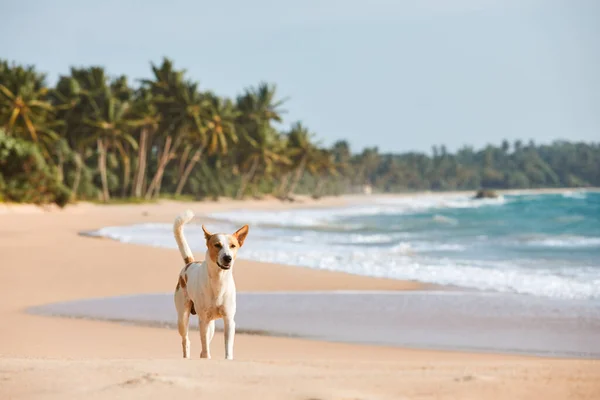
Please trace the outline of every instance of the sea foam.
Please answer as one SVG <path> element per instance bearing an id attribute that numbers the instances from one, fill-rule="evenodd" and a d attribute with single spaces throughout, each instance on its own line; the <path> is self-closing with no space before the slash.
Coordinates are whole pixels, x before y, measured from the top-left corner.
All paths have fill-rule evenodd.
<path id="1" fill-rule="evenodd" d="M 489 291 L 507 292 L 568 299 L 600 299 L 600 233 L 596 226 L 598 202 L 588 195 L 583 203 L 581 198 L 557 195 L 511 196 L 486 200 L 476 200 L 464 195 L 368 198 L 368 203 L 329 209 L 300 209 L 281 211 L 255 211 L 241 210 L 210 214 L 221 222 L 211 223 L 211 230 L 231 232 L 241 223 L 251 223 L 251 232 L 241 253 L 242 258 L 379 277 L 414 280 L 438 284 L 459 286 Z M 120 227 L 106 227 L 89 234 L 107 237 L 124 242 L 175 248 L 171 224 L 150 223 Z M 205 251 L 203 232 L 198 224 L 191 223 L 186 228 L 186 236 L 194 251 Z M 571 217 L 570 202 L 578 202 L 578 220 Z M 569 233 L 564 233 L 565 219 L 569 221 Z"/>

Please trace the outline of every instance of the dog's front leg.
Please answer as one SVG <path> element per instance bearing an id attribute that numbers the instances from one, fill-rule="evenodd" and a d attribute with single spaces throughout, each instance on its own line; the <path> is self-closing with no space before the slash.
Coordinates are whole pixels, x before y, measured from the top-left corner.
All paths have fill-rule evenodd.
<path id="1" fill-rule="evenodd" d="M 211 358 L 209 344 L 210 346 L 210 340 L 209 336 L 210 332 L 209 325 L 210 323 L 205 316 L 204 318 L 200 319 L 199 323 L 200 327 L 200 333 L 202 350 L 201 351 L 200 358 L 204 358 L 209 359 Z"/>
<path id="2" fill-rule="evenodd" d="M 222 320 L 224 320 L 224 325 L 225 347 L 225 358 L 229 360 L 233 360 L 233 349 L 234 345 L 235 327 L 235 322 L 233 317 L 226 317 Z"/>

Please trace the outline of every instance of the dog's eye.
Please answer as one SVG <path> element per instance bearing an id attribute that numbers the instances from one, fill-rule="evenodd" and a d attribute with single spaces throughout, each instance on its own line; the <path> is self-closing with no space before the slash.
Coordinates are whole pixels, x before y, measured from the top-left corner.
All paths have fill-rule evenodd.
<path id="1" fill-rule="evenodd" d="M 230 247 L 232 249 L 236 248 L 236 245 L 235 244 L 231 244 Z"/>
<path id="2" fill-rule="evenodd" d="M 221 243 L 217 243 L 214 245 L 216 248 L 220 248 L 218 249 L 222 248 L 222 244 Z"/>

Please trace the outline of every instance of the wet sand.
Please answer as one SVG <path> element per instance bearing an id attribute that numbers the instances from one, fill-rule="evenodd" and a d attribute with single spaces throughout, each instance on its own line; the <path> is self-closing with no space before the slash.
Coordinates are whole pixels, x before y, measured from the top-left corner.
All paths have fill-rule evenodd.
<path id="1" fill-rule="evenodd" d="M 600 359 L 600 303 L 587 301 L 566 301 L 511 294 L 450 291 L 414 291 L 410 292 L 366 291 L 332 291 L 328 292 L 298 292 L 238 293 L 237 330 L 241 332 L 305 338 L 341 342 L 419 348 L 522 354 L 550 357 L 574 357 Z M 32 314 L 104 320 L 153 326 L 176 327 L 176 316 L 173 310 L 173 294 L 169 293 L 122 296 L 51 304 L 27 309 Z M 198 328 L 197 317 L 191 317 L 191 326 Z M 222 329 L 222 321 L 218 320 L 216 329 Z"/>

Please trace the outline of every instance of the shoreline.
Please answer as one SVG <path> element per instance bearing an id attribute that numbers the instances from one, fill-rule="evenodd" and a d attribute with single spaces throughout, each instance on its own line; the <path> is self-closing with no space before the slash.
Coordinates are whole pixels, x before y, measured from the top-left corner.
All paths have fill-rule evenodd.
<path id="1" fill-rule="evenodd" d="M 420 350 L 505 354 L 547 358 L 600 360 L 600 344 L 595 340 L 600 333 L 600 302 L 574 301 L 565 303 L 558 300 L 538 298 L 522 295 L 488 292 L 436 291 L 422 289 L 409 291 L 298 291 L 276 292 L 238 292 L 237 330 L 239 334 L 260 335 L 274 337 L 289 337 L 338 343 L 362 344 Z M 88 298 L 27 308 L 27 313 L 49 317 L 105 321 L 114 323 L 177 329 L 177 321 L 172 309 L 172 293 L 153 293 L 100 298 Z M 193 331 L 198 328 L 197 318 L 193 317 L 189 321 Z M 368 317 L 369 324 L 357 324 L 355 320 Z M 222 321 L 216 321 L 217 331 L 222 331 Z"/>
<path id="2" fill-rule="evenodd" d="M 239 200 L 228 198 L 221 198 L 216 201 L 209 200 L 191 201 L 182 201 L 166 199 L 160 199 L 146 202 L 118 203 L 108 203 L 81 201 L 68 205 L 62 209 L 54 204 L 37 205 L 33 204 L 0 202 L 0 216 L 14 214 L 32 214 L 80 212 L 84 210 L 89 210 L 95 207 L 133 207 L 156 206 L 168 204 L 197 205 L 214 206 L 216 211 L 231 211 L 236 209 L 236 204 L 244 208 L 250 205 L 259 209 L 265 209 L 259 205 L 269 203 L 269 208 L 274 207 L 278 209 L 303 208 L 305 205 L 309 208 L 325 208 L 350 204 L 358 200 L 381 197 L 381 198 L 394 197 L 402 198 L 407 197 L 438 196 L 456 196 L 463 195 L 474 196 L 477 190 L 455 190 L 453 191 L 424 191 L 389 193 L 357 194 L 344 194 L 337 196 L 326 196 L 319 199 L 314 199 L 308 195 L 297 195 L 294 202 L 283 201 L 271 196 L 266 196 L 261 199 L 249 199 Z M 500 195 L 539 194 L 561 194 L 573 192 L 600 192 L 600 187 L 591 187 L 589 188 L 547 188 L 525 189 L 500 189 L 492 191 Z"/>
<path id="3" fill-rule="evenodd" d="M 404 236 L 382 230 L 371 247 L 356 247 L 371 242 L 370 232 L 349 228 L 349 233 L 359 237 L 331 239 L 333 250 L 318 245 L 330 241 L 323 232 L 329 232 L 328 215 L 346 217 L 355 215 L 353 208 L 357 207 L 356 215 L 368 214 L 382 206 L 384 214 L 389 212 L 385 207 L 407 208 L 409 215 L 424 210 L 433 214 L 463 208 L 476 209 L 480 206 L 509 204 L 522 199 L 547 199 L 544 195 L 529 197 L 526 191 L 517 191 L 523 197 L 501 198 L 497 201 L 477 203 L 477 200 L 468 200 L 467 192 L 426 193 L 382 196 L 345 196 L 327 199 L 326 203 L 310 200 L 305 203 L 280 205 L 267 208 L 269 212 L 255 203 L 250 208 L 228 201 L 213 212 L 198 214 L 190 226 L 191 248 L 199 252 L 203 235 L 199 228 L 200 223 L 218 225 L 217 230 L 236 230 L 235 224 L 249 223 L 256 228 L 255 232 L 262 240 L 258 243 L 249 243 L 247 256 L 250 260 L 321 270 L 328 270 L 363 276 L 414 282 L 433 288 L 456 288 L 475 291 L 480 290 L 505 293 L 519 293 L 568 299 L 589 296 L 596 292 L 578 280 L 580 276 L 574 275 L 575 283 L 569 282 L 569 277 L 554 277 L 551 266 L 544 270 L 550 277 L 528 274 L 528 267 L 517 263 L 512 270 L 511 259 L 504 259 L 504 254 L 496 254 L 485 262 L 478 263 L 471 250 L 470 243 L 454 242 L 452 236 L 435 239 L 412 239 L 424 237 L 423 232 L 409 233 Z M 148 224 L 142 223 L 120 226 L 104 226 L 97 230 L 79 232 L 82 236 L 108 239 L 120 242 L 156 247 L 172 248 L 170 221 L 163 223 L 161 218 L 152 218 Z M 563 238 L 547 238 L 540 232 L 510 236 L 503 245 L 510 250 L 518 245 L 521 252 L 537 246 L 553 250 L 562 246 L 575 248 L 588 246 L 587 242 L 583 244 L 572 242 L 586 237 L 567 237 L 556 245 L 549 242 Z M 439 224 L 459 225 L 460 214 L 448 218 L 435 214 L 430 229 L 438 229 Z M 519 284 L 517 279 L 496 277 L 488 271 L 488 267 L 494 272 L 506 268 L 506 277 L 512 273 L 523 278 L 531 278 L 536 285 Z M 440 260 L 449 260 L 448 264 L 456 269 L 440 270 Z M 333 234 L 346 234 L 346 228 L 339 228 L 334 223 Z M 558 279 L 554 286 L 544 286 L 550 278 Z M 321 251 L 330 252 L 330 257 L 323 258 Z M 460 254 L 467 254 L 466 261 L 460 260 Z M 284 211 L 289 209 L 299 209 L 299 213 Z M 576 284 L 585 285 L 578 293 Z M 371 254 L 379 258 L 365 259 Z M 393 256 L 391 260 L 382 256 Z M 553 291 L 543 287 L 554 287 Z M 597 241 L 596 236 L 589 241 Z"/>

